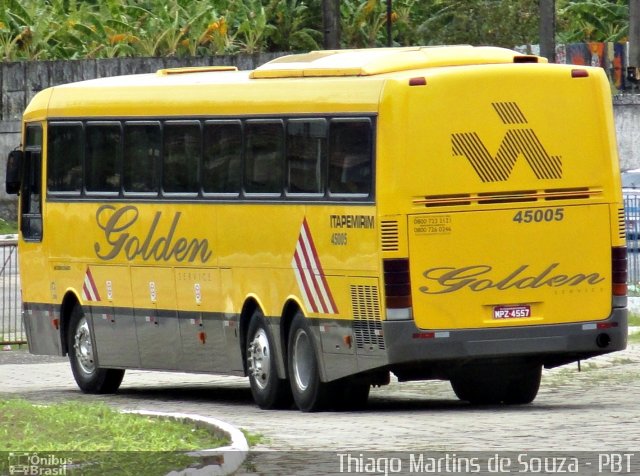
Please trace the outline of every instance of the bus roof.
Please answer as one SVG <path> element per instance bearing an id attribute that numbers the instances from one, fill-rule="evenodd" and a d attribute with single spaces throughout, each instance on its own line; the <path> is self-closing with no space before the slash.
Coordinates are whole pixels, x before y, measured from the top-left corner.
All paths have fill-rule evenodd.
<path id="1" fill-rule="evenodd" d="M 291 55 L 275 59 L 258 68 L 251 73 L 251 78 L 314 77 L 323 76 L 367 76 L 386 73 L 447 66 L 451 66 L 524 62 L 546 62 L 545 58 L 523 55 L 508 49 L 493 47 L 475 47 L 468 45 L 456 46 L 419 47 L 313 51 L 307 54 Z"/>
<path id="2" fill-rule="evenodd" d="M 24 120 L 40 120 L 50 117 L 134 117 L 209 115 L 270 114 L 277 110 L 283 113 L 351 112 L 376 113 L 384 81 L 395 75 L 406 76 L 409 72 L 452 66 L 547 62 L 544 58 L 523 55 L 511 50 L 493 47 L 462 46 L 386 48 L 355 50 L 314 51 L 309 53 L 285 56 L 269 62 L 252 71 L 237 71 L 235 67 L 215 66 L 163 69 L 153 73 L 100 78 L 57 86 L 44 90 L 34 97 L 24 113 Z M 299 80 L 313 77 L 330 82 L 320 89 L 315 81 Z M 359 77 L 367 81 L 359 81 L 357 88 L 347 83 Z M 281 82 L 297 80 L 295 87 Z"/>

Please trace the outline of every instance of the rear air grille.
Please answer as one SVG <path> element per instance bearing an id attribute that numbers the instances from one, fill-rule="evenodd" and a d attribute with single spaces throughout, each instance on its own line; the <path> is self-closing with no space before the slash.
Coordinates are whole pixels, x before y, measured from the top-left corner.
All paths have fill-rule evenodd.
<path id="1" fill-rule="evenodd" d="M 376 350 L 385 350 L 384 338 L 382 332 L 382 328 L 381 321 L 369 320 L 354 320 L 353 325 L 353 330 L 357 348 L 359 349 Z"/>
<path id="2" fill-rule="evenodd" d="M 381 320 L 378 290 L 377 286 L 357 285 L 350 285 L 353 314 L 354 319 L 359 320 Z"/>
<path id="3" fill-rule="evenodd" d="M 378 287 L 365 285 L 350 285 L 353 314 L 354 319 L 353 324 L 353 331 L 357 348 L 371 350 L 385 350 L 385 345 L 382 330 Z"/>
<path id="4" fill-rule="evenodd" d="M 398 235 L 399 231 L 399 226 L 397 221 L 381 221 L 381 239 L 382 251 L 390 252 L 391 251 L 398 251 L 399 247 L 399 239 Z"/>

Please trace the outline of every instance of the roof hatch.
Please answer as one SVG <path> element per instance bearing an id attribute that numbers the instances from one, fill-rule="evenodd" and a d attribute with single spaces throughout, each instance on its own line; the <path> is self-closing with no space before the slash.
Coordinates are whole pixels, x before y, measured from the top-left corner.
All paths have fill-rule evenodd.
<path id="1" fill-rule="evenodd" d="M 458 46 L 424 47 L 382 48 L 373 49 L 313 51 L 305 54 L 290 55 L 275 59 L 255 69 L 249 76 L 254 79 L 299 77 L 366 76 L 393 72 L 436 67 L 483 64 L 538 62 L 547 62 L 545 58 L 524 55 L 512 50 L 494 47 L 475 47 L 467 45 Z"/>

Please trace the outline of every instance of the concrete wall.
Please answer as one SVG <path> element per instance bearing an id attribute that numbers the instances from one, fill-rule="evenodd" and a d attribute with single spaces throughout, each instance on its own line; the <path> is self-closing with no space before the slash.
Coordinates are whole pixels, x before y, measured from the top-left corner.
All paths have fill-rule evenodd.
<path id="1" fill-rule="evenodd" d="M 613 101 L 620 162 L 620 166 L 622 170 L 640 168 L 640 94 L 622 95 L 614 97 Z"/>
<path id="2" fill-rule="evenodd" d="M 15 220 L 15 197 L 6 195 L 4 190 L 6 159 L 9 152 L 20 144 L 20 122 L 21 114 L 30 99 L 40 90 L 54 85 L 94 78 L 118 75 L 154 72 L 158 69 L 185 66 L 228 65 L 235 66 L 242 70 L 252 69 L 280 55 L 276 53 L 264 54 L 199 58 L 137 58 L 90 60 L 0 63 L 0 164 L 0 218 Z M 623 94 L 615 97 L 613 102 L 621 169 L 625 170 L 633 168 L 640 168 L 640 94 Z"/>

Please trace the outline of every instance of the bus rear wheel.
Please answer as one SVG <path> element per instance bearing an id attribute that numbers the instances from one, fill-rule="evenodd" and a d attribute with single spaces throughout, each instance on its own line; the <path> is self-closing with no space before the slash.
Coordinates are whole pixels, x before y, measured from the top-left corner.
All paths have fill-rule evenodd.
<path id="1" fill-rule="evenodd" d="M 316 349 L 309 323 L 299 311 L 292 321 L 288 343 L 288 368 L 293 398 L 296 405 L 302 412 L 311 412 L 326 409 L 329 403 L 331 384 L 321 381 Z"/>
<path id="2" fill-rule="evenodd" d="M 277 376 L 275 346 L 262 311 L 256 310 L 253 315 L 249 325 L 247 347 L 247 368 L 252 396 L 257 405 L 263 409 L 287 408 L 291 406 L 291 392 L 287 381 Z"/>
<path id="3" fill-rule="evenodd" d="M 91 328 L 80 305 L 76 304 L 72 310 L 71 314 L 67 339 L 69 359 L 73 375 L 78 386 L 84 393 L 97 394 L 116 393 L 123 379 L 125 371 L 121 369 L 105 369 L 98 367 L 95 357 Z"/>
<path id="4" fill-rule="evenodd" d="M 531 403 L 537 395 L 541 380 L 542 365 L 519 366 L 514 368 L 473 369 L 453 375 L 450 382 L 454 392 L 459 399 L 475 404 L 498 404 L 503 403 L 513 405 Z"/>

